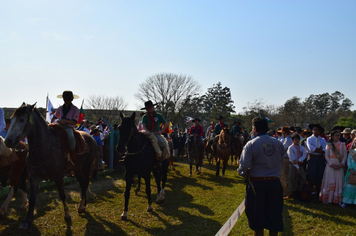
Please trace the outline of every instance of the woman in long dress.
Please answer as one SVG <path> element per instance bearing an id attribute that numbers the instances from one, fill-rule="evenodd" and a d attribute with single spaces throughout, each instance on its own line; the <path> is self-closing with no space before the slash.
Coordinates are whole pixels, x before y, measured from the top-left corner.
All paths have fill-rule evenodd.
<path id="1" fill-rule="evenodd" d="M 348 168 L 346 172 L 345 179 L 345 184 L 343 192 L 343 204 L 340 206 L 344 207 L 348 204 L 356 204 L 356 185 L 348 183 L 348 179 L 350 175 L 356 175 L 356 149 L 350 149 L 347 161 L 347 164 Z"/>
<path id="2" fill-rule="evenodd" d="M 335 130 L 331 132 L 331 138 L 328 142 L 326 146 L 325 153 L 325 158 L 327 162 L 324 173 L 319 199 L 324 203 L 335 203 L 341 205 L 342 201 L 343 188 L 345 180 L 344 179 L 344 172 L 343 167 L 345 167 L 347 156 L 347 152 L 345 144 L 346 143 L 340 142 L 340 137 L 341 135 L 339 131 Z"/>

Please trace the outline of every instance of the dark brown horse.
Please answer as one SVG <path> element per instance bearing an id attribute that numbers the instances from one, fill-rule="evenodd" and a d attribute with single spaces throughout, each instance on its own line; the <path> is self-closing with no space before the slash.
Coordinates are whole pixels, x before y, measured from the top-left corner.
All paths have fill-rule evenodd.
<path id="1" fill-rule="evenodd" d="M 225 172 L 226 168 L 231 152 L 231 140 L 230 129 L 228 128 L 223 128 L 218 136 L 217 135 L 218 140 L 217 145 L 213 146 L 216 163 L 216 176 L 219 176 L 220 164 L 221 159 L 223 163 L 222 172 L 222 177 L 225 177 Z"/>
<path id="2" fill-rule="evenodd" d="M 26 219 L 20 228 L 27 229 L 33 221 L 33 216 L 37 193 L 38 193 L 40 181 L 45 179 L 49 179 L 54 181 L 57 187 L 63 205 L 65 216 L 65 220 L 69 225 L 71 218 L 66 201 L 66 196 L 64 190 L 64 183 L 63 179 L 67 165 L 66 153 L 63 149 L 69 144 L 67 139 L 61 139 L 62 134 L 58 131 L 63 128 L 58 129 L 59 125 L 52 126 L 48 126 L 42 115 L 33 107 L 36 105 L 24 105 L 14 111 L 11 121 L 11 125 L 6 136 L 5 143 L 8 147 L 15 147 L 26 135 L 28 139 L 29 153 L 27 160 L 27 167 L 30 174 L 30 192 L 29 207 Z M 74 172 L 81 188 L 81 200 L 78 209 L 78 213 L 85 213 L 86 200 L 86 193 L 89 183 L 89 175 L 95 159 L 97 150 L 97 145 L 95 139 L 85 132 L 80 131 L 79 137 L 83 137 L 86 147 L 83 152 L 78 153 L 74 161 Z"/>
<path id="3" fill-rule="evenodd" d="M 196 173 L 199 174 L 201 173 L 201 169 L 204 155 L 204 147 L 199 147 L 199 140 L 197 140 L 201 138 L 195 135 L 189 135 L 187 142 L 187 147 L 188 157 L 190 165 L 190 172 L 189 176 L 192 176 L 192 166 L 194 162 L 196 166 Z"/>
<path id="4" fill-rule="evenodd" d="M 118 153 L 125 153 L 125 157 L 124 161 L 125 167 L 125 179 L 126 183 L 125 194 L 125 202 L 124 211 L 121 216 L 121 220 L 127 220 L 127 216 L 131 185 L 132 185 L 134 176 L 136 175 L 140 178 L 145 179 L 146 193 L 148 200 L 148 205 L 147 212 L 152 212 L 153 210 L 151 198 L 151 187 L 150 189 L 151 174 L 153 171 L 158 191 L 156 203 L 163 203 L 165 191 L 164 189 L 167 178 L 167 173 L 170 159 L 164 159 L 161 166 L 157 165 L 158 163 L 155 151 L 150 141 L 146 136 L 146 135 L 138 131 L 135 124 L 135 112 L 129 117 L 125 117 L 120 112 L 121 122 L 119 129 L 120 134 L 117 149 Z"/>
<path id="5" fill-rule="evenodd" d="M 209 164 L 213 164 L 213 157 L 214 157 L 213 153 L 214 153 L 212 148 L 213 142 L 214 141 L 209 138 L 208 137 L 205 141 L 205 150 L 207 159 Z"/>
<path id="6" fill-rule="evenodd" d="M 4 143 L 3 139 L 0 135 L 0 159 L 1 163 L 0 168 L 0 174 L 6 174 L 9 179 L 11 187 L 8 196 L 5 201 L 1 207 L 0 212 L 0 217 L 4 216 L 7 212 L 7 208 L 13 197 L 14 193 L 16 193 L 19 187 L 21 194 L 22 204 L 20 210 L 26 210 L 27 201 L 26 184 L 26 180 L 28 173 L 26 167 L 26 158 L 28 151 L 28 147 L 26 143 L 20 142 L 16 148 L 12 149 L 8 148 Z M 4 160 L 9 160 L 8 164 L 4 164 Z"/>

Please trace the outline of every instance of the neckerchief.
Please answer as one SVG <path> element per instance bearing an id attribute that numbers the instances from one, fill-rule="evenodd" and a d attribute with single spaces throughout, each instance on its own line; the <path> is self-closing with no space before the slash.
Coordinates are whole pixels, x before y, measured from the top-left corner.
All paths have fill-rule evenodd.
<path id="1" fill-rule="evenodd" d="M 62 107 L 63 114 L 62 115 L 61 119 L 68 119 L 66 116 L 70 110 L 71 109 L 71 105 L 73 104 L 70 104 L 67 108 L 64 104 Z"/>
<path id="2" fill-rule="evenodd" d="M 224 126 L 224 123 L 219 123 L 220 125 L 221 130 L 223 130 Z"/>
<path id="3" fill-rule="evenodd" d="M 149 113 L 147 113 L 147 115 L 149 119 L 149 123 L 148 128 L 150 131 L 154 131 L 155 125 L 155 118 L 154 120 L 155 116 L 155 112 L 154 111 L 152 116 L 151 117 Z"/>
<path id="4" fill-rule="evenodd" d="M 293 144 L 293 146 L 297 151 L 297 160 L 298 158 L 298 161 L 301 156 L 300 146 L 298 145 Z"/>

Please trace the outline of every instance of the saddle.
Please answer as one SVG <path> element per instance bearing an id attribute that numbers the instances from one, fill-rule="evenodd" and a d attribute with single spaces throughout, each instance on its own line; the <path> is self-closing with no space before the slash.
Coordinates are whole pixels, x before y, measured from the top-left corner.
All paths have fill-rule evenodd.
<path id="1" fill-rule="evenodd" d="M 70 153 L 72 159 L 74 159 L 77 155 L 82 153 L 83 152 L 84 152 L 86 146 L 85 143 L 84 139 L 80 133 L 76 130 L 73 128 L 74 135 L 76 144 L 75 148 L 72 152 L 69 147 L 69 142 L 66 130 L 61 125 L 57 124 L 49 124 L 49 128 L 53 130 L 57 135 L 60 140 L 61 146 L 63 150 L 64 153 Z"/>
<path id="2" fill-rule="evenodd" d="M 161 134 L 161 137 L 164 142 L 164 147 L 160 147 L 158 143 L 158 141 L 155 135 L 151 133 L 149 136 L 147 136 L 151 143 L 156 153 L 156 159 L 159 160 L 162 156 L 162 160 L 169 159 L 170 157 L 170 151 L 168 142 L 166 138 L 164 138 Z M 141 131 L 139 132 L 145 133 L 144 129 L 143 131 Z"/>

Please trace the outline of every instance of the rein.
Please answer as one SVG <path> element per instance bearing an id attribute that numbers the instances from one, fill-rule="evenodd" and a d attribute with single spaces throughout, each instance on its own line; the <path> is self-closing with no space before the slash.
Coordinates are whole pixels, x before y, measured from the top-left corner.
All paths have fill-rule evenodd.
<path id="1" fill-rule="evenodd" d="M 142 152 L 145 147 L 147 146 L 148 140 L 147 138 L 145 144 L 140 151 L 133 153 L 125 152 L 125 155 L 136 155 Z M 132 128 L 128 139 L 127 140 L 125 144 L 126 147 L 129 141 L 130 141 L 132 136 L 135 137 L 137 136 L 133 135 L 133 128 Z"/>

